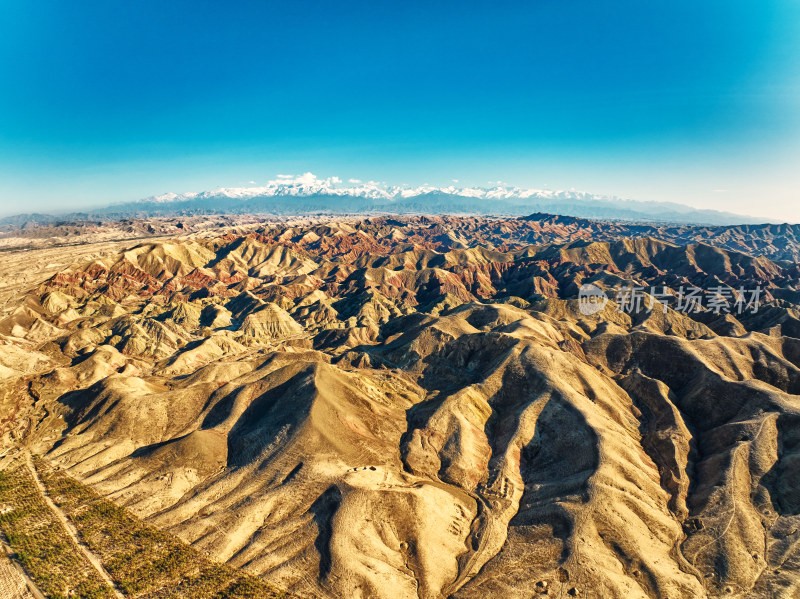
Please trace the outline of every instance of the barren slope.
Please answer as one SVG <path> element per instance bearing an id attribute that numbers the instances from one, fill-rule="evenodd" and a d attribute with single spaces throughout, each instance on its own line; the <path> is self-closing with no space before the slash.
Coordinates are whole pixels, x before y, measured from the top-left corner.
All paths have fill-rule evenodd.
<path id="1" fill-rule="evenodd" d="M 538 225 L 537 240 L 526 240 L 534 222 L 469 219 L 386 219 L 261 226 L 245 235 L 228 232 L 131 246 L 76 262 L 15 296 L 0 317 L 3 425 L 7 443 L 23 442 L 109 498 L 216 557 L 306 597 L 530 598 L 534 593 L 591 597 L 792 597 L 800 595 L 800 481 L 797 477 L 800 412 L 800 267 L 701 243 L 680 244 L 652 237 L 576 240 L 569 236 L 574 223 Z M 681 312 L 673 307 L 620 311 L 613 304 L 626 285 L 671 293 L 695 285 L 706 299 L 723 290 L 762 288 L 759 310 Z M 612 300 L 596 315 L 579 311 L 578 290 L 587 282 L 606 290 Z"/>

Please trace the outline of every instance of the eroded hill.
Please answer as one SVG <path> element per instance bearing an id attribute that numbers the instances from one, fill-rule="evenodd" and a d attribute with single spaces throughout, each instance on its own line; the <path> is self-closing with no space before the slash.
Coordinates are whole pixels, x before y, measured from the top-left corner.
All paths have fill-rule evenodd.
<path id="1" fill-rule="evenodd" d="M 596 597 L 792 597 L 800 594 L 800 480 L 796 480 L 800 414 L 800 268 L 797 263 L 713 245 L 631 234 L 572 219 L 470 219 L 418 217 L 265 225 L 238 232 L 146 242 L 72 264 L 10 300 L 0 321 L 3 423 L 7 443 L 23 443 L 118 504 L 219 559 L 303 596 L 404 598 L 573 596 Z M 706 302 L 696 312 L 652 303 L 658 294 L 674 299 L 690 287 Z M 588 314 L 578 295 L 587 283 L 606 293 L 609 302 Z M 644 303 L 627 311 L 621 298 L 634 285 Z M 736 308 L 736 295 L 757 289 L 758 302 Z"/>

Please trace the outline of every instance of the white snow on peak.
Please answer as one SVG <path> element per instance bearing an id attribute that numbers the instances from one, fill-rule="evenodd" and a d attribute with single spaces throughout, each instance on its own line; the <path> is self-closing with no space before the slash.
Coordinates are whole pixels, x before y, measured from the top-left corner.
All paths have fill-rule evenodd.
<path id="1" fill-rule="evenodd" d="M 389 201 L 434 193 L 481 199 L 530 199 L 599 200 L 618 199 L 573 190 L 565 191 L 556 191 L 515 187 L 499 182 L 493 187 L 459 187 L 452 185 L 441 187 L 426 184 L 421 186 L 391 185 L 381 182 L 349 178 L 345 184 L 340 177 L 319 178 L 309 171 L 300 175 L 280 174 L 262 186 L 244 187 L 225 187 L 203 192 L 167 193 L 149 197 L 139 201 L 162 203 L 226 197 L 232 199 L 245 200 L 257 197 L 284 196 L 296 196 L 300 197 L 319 195 L 358 197 Z"/>

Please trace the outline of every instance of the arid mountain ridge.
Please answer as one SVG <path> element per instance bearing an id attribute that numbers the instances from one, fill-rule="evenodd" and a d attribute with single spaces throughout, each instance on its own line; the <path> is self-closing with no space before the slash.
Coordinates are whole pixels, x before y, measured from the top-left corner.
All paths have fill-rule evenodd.
<path id="1" fill-rule="evenodd" d="M 800 593 L 800 482 L 795 474 L 800 416 L 800 270 L 793 226 L 715 228 L 638 226 L 535 214 L 527 218 L 400 217 L 234 224 L 222 230 L 202 226 L 178 238 L 145 241 L 69 266 L 13 295 L 0 316 L 3 427 L 7 443 L 22 443 L 152 524 L 171 531 L 216 558 L 307 597 L 530 597 L 534 595 L 601 597 L 792 597 Z M 763 289 L 756 311 L 617 310 L 619 291 L 630 285 L 677 294 L 681 287 L 699 287 L 706 299 L 720 289 Z M 606 291 L 611 300 L 600 312 L 582 314 L 578 290 L 588 282 Z"/>
<path id="2" fill-rule="evenodd" d="M 482 245 L 492 248 L 496 246 L 521 247 L 528 244 L 561 243 L 582 239 L 609 241 L 630 237 L 649 236 L 676 244 L 706 243 L 723 248 L 779 260 L 797 261 L 800 257 L 800 225 L 786 224 L 757 224 L 718 226 L 585 219 L 541 213 L 518 218 L 430 217 L 404 217 L 424 223 L 441 222 L 444 229 L 462 230 L 468 235 L 478 235 Z M 56 246 L 94 242 L 100 239 L 139 239 L 151 236 L 178 235 L 227 227 L 235 230 L 262 222 L 266 218 L 250 215 L 222 215 L 193 216 L 111 220 L 25 220 L 0 226 L 0 248 L 24 248 Z M 269 222 L 296 224 L 319 223 L 334 220 L 345 221 L 360 220 L 364 217 L 270 217 Z M 417 235 L 430 237 L 435 231 L 423 226 Z M 379 215 L 373 219 L 377 222 L 393 218 Z"/>

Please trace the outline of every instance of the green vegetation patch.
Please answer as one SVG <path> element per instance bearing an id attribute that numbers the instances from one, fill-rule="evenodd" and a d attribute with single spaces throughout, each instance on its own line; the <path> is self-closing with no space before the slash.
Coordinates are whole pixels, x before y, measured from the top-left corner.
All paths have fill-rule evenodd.
<path id="1" fill-rule="evenodd" d="M 259 579 L 242 573 L 226 565 L 216 563 L 174 535 L 145 525 L 128 511 L 101 497 L 89 488 L 61 472 L 52 470 L 41 460 L 36 460 L 36 467 L 52 499 L 67 515 L 76 527 L 83 542 L 97 555 L 112 578 L 125 595 L 139 599 L 267 599 L 292 597 Z"/>
<path id="2" fill-rule="evenodd" d="M 0 526 L 9 545 L 15 553 L 14 557 L 44 594 L 53 599 L 81 598 L 86 599 L 103 599 L 113 597 L 113 592 L 80 551 L 42 498 L 28 469 L 23 463 L 18 462 L 0 473 Z"/>

